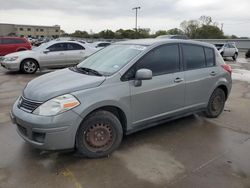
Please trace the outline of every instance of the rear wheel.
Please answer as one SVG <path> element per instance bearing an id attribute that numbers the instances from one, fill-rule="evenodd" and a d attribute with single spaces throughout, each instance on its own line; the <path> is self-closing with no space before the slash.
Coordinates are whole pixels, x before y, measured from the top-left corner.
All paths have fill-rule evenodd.
<path id="1" fill-rule="evenodd" d="M 36 61 L 32 59 L 26 59 L 28 60 L 24 60 L 21 64 L 21 71 L 24 73 L 29 74 L 33 74 L 37 71 L 38 67 L 38 65 Z"/>
<path id="2" fill-rule="evenodd" d="M 122 125 L 116 116 L 110 112 L 101 110 L 93 113 L 82 123 L 77 132 L 76 139 L 76 147 L 79 153 L 86 157 L 93 158 L 97 158 L 104 157 L 112 153 L 116 149 L 118 148 L 121 142 L 123 135 Z"/>
<path id="3" fill-rule="evenodd" d="M 207 117 L 211 118 L 215 118 L 219 116 L 222 112 L 224 108 L 226 98 L 225 94 L 223 90 L 219 88 L 215 89 L 211 96 L 205 113 Z"/>

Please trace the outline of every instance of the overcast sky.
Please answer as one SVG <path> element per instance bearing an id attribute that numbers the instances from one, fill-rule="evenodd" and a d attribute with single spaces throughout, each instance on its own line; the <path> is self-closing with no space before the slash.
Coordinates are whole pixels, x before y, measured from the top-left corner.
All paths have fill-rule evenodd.
<path id="1" fill-rule="evenodd" d="M 170 29 L 176 27 L 180 27 L 180 23 L 184 20 L 197 19 L 202 15 L 207 15 L 212 17 L 214 21 L 218 22 L 219 24 L 224 23 L 224 33 L 230 35 L 246 36 L 250 37 L 250 0 L 163 0 L 0 0 L 0 22 L 3 23 L 30 24 L 41 25 L 60 25 L 63 30 L 70 33 L 76 30 L 83 30 L 97 32 L 104 29 L 110 29 L 115 30 L 121 28 L 125 29 L 134 28 L 135 17 L 132 8 L 135 6 L 141 6 L 141 10 L 139 11 L 138 26 L 142 28 L 150 28 L 153 32 L 160 29 Z"/>

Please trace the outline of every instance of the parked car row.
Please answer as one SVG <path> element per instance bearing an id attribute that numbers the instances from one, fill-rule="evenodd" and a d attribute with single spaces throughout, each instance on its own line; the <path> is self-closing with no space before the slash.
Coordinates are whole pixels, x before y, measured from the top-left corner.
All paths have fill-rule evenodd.
<path id="1" fill-rule="evenodd" d="M 36 72 L 39 67 L 39 69 L 48 68 L 58 68 L 70 66 L 74 66 L 90 55 L 99 50 L 111 44 L 110 42 L 105 42 L 101 41 L 92 43 L 89 43 L 85 41 L 67 40 L 56 39 L 48 42 L 49 39 L 44 38 L 35 40 L 30 38 L 28 39 L 34 44 L 39 47 L 32 47 L 30 43 L 26 38 L 14 37 L 0 37 L 0 63 L 3 68 L 13 71 L 20 71 L 31 74 Z M 24 51 L 28 49 L 30 51 Z"/>
<path id="2" fill-rule="evenodd" d="M 6 55 L 1 61 L 1 66 L 9 70 L 16 71 L 21 71 L 25 73 L 31 74 L 36 72 L 39 67 L 39 69 L 48 68 L 58 68 L 70 66 L 74 66 L 98 50 L 90 47 L 81 43 L 74 41 L 50 41 L 52 42 L 45 43 L 38 47 L 28 51 L 17 52 Z"/>

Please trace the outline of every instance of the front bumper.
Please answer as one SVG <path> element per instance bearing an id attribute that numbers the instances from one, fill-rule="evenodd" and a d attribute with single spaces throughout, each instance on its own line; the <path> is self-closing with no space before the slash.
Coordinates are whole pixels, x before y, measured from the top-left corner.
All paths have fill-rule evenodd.
<path id="1" fill-rule="evenodd" d="M 13 123 L 16 124 L 18 134 L 27 142 L 36 147 L 41 149 L 48 150 L 58 150 L 69 149 L 74 148 L 75 144 L 75 138 L 77 130 L 82 121 L 82 118 L 72 110 L 66 112 L 55 116 L 48 117 L 35 115 L 22 110 L 17 107 L 17 101 L 16 101 L 10 113 L 10 116 Z"/>
<path id="2" fill-rule="evenodd" d="M 20 69 L 20 63 L 15 61 L 10 61 L 12 62 L 7 61 L 3 61 L 1 62 L 0 62 L 2 67 L 3 67 L 8 70 L 15 71 L 19 71 Z"/>

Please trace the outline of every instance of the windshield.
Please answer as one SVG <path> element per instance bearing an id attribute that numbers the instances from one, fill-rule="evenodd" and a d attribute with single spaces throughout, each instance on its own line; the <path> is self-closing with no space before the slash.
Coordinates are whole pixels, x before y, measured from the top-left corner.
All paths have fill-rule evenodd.
<path id="1" fill-rule="evenodd" d="M 107 76 L 112 74 L 118 71 L 125 65 L 139 54 L 146 49 L 146 46 L 138 45 L 120 45 L 116 44 L 118 45 L 111 45 L 99 51 L 85 60 L 81 63 L 77 65 L 77 68 L 85 68 L 92 69 L 99 72 L 100 73 Z"/>
<path id="2" fill-rule="evenodd" d="M 213 44 L 218 48 L 220 48 L 224 46 L 224 44 Z"/>
<path id="3" fill-rule="evenodd" d="M 48 43 L 42 43 L 40 46 L 32 48 L 33 51 L 40 51 L 46 48 L 50 43 L 46 42 Z"/>

